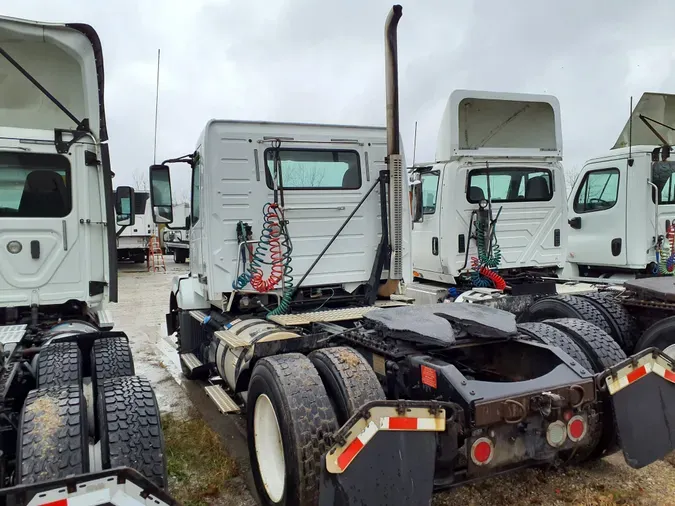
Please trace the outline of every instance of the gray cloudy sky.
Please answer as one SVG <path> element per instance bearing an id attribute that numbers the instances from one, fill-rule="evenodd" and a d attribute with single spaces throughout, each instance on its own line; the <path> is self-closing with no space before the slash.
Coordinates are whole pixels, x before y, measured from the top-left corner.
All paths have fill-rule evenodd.
<path id="1" fill-rule="evenodd" d="M 158 160 L 190 152 L 203 125 L 211 118 L 343 123 L 384 125 L 384 96 L 383 24 L 391 3 L 383 0 L 343 0 L 339 3 L 304 0 L 235 1 L 219 0 L 67 0 L 5 0 L 0 9 L 6 15 L 45 21 L 90 23 L 102 38 L 106 72 L 106 101 L 113 167 L 117 175 L 116 184 L 130 184 L 135 170 L 144 170 L 152 163 L 155 79 L 157 48 L 162 49 L 158 152 Z M 640 3 L 623 0 L 569 0 L 562 2 L 534 0 L 419 0 L 402 4 L 404 15 L 399 27 L 401 121 L 407 158 L 411 162 L 414 121 L 419 121 L 417 161 L 434 157 L 436 133 L 446 100 L 453 89 L 468 88 L 517 92 L 549 93 L 558 96 L 562 107 L 565 165 L 577 169 L 585 160 L 611 147 L 628 117 L 630 94 L 637 100 L 643 91 L 675 91 L 675 32 L 672 28 L 672 0 L 646 0 Z"/>

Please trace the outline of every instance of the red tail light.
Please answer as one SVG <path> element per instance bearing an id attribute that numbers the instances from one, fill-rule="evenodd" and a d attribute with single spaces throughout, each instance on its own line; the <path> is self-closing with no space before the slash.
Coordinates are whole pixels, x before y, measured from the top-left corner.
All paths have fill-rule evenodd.
<path id="1" fill-rule="evenodd" d="M 493 457 L 494 451 L 494 444 L 489 438 L 483 437 L 475 440 L 471 447 L 471 458 L 475 465 L 481 466 L 489 464 Z"/>
<path id="2" fill-rule="evenodd" d="M 570 419 L 567 425 L 567 432 L 568 436 L 571 441 L 576 442 L 580 441 L 585 435 L 587 430 L 587 426 L 586 422 L 583 417 L 577 415 Z"/>

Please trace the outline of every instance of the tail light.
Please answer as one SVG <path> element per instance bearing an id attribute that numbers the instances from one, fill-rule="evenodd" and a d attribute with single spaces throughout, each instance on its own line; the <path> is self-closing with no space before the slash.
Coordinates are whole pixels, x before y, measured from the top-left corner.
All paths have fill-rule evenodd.
<path id="1" fill-rule="evenodd" d="M 570 440 L 574 442 L 580 441 L 585 435 L 587 430 L 587 426 L 586 422 L 583 417 L 577 415 L 570 419 L 567 425 L 567 434 Z"/>
<path id="2" fill-rule="evenodd" d="M 494 451 L 494 443 L 488 438 L 482 437 L 473 442 L 471 449 L 471 458 L 474 464 L 481 466 L 489 464 L 493 457 Z"/>
<path id="3" fill-rule="evenodd" d="M 567 437 L 568 429 L 564 422 L 560 421 L 555 421 L 548 426 L 546 434 L 547 442 L 553 447 L 558 447 L 562 445 L 565 441 Z"/>

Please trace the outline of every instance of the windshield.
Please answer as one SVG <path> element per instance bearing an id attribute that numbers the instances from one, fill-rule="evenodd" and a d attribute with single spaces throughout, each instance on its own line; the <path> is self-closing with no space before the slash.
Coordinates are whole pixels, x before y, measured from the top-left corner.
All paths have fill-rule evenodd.
<path id="1" fill-rule="evenodd" d="M 469 173 L 467 200 L 472 203 L 477 203 L 489 196 L 493 202 L 549 201 L 553 196 L 551 171 L 547 169 L 514 167 L 507 168 L 473 169 Z"/>
<path id="2" fill-rule="evenodd" d="M 24 218 L 29 217 L 52 218 L 61 218 L 69 214 L 71 210 L 70 179 L 70 165 L 68 159 L 60 155 L 28 153 L 0 152 L 0 217 L 9 217 Z"/>

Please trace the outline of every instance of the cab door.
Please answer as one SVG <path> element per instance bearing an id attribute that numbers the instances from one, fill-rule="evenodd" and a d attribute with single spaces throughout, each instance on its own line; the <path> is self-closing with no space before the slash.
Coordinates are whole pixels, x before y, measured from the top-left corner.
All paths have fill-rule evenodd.
<path id="1" fill-rule="evenodd" d="M 412 236 L 413 246 L 413 267 L 416 277 L 435 279 L 439 279 L 442 273 L 441 251 L 441 203 L 440 199 L 442 183 L 440 169 L 424 170 L 419 173 L 422 187 L 422 193 L 423 211 L 422 220 L 414 223 Z"/>
<path id="2" fill-rule="evenodd" d="M 627 194 L 624 168 L 627 162 L 623 159 L 593 163 L 586 166 L 577 180 L 577 184 L 570 195 L 568 215 L 568 261 L 583 265 L 606 266 L 626 266 L 626 224 L 625 215 Z"/>

